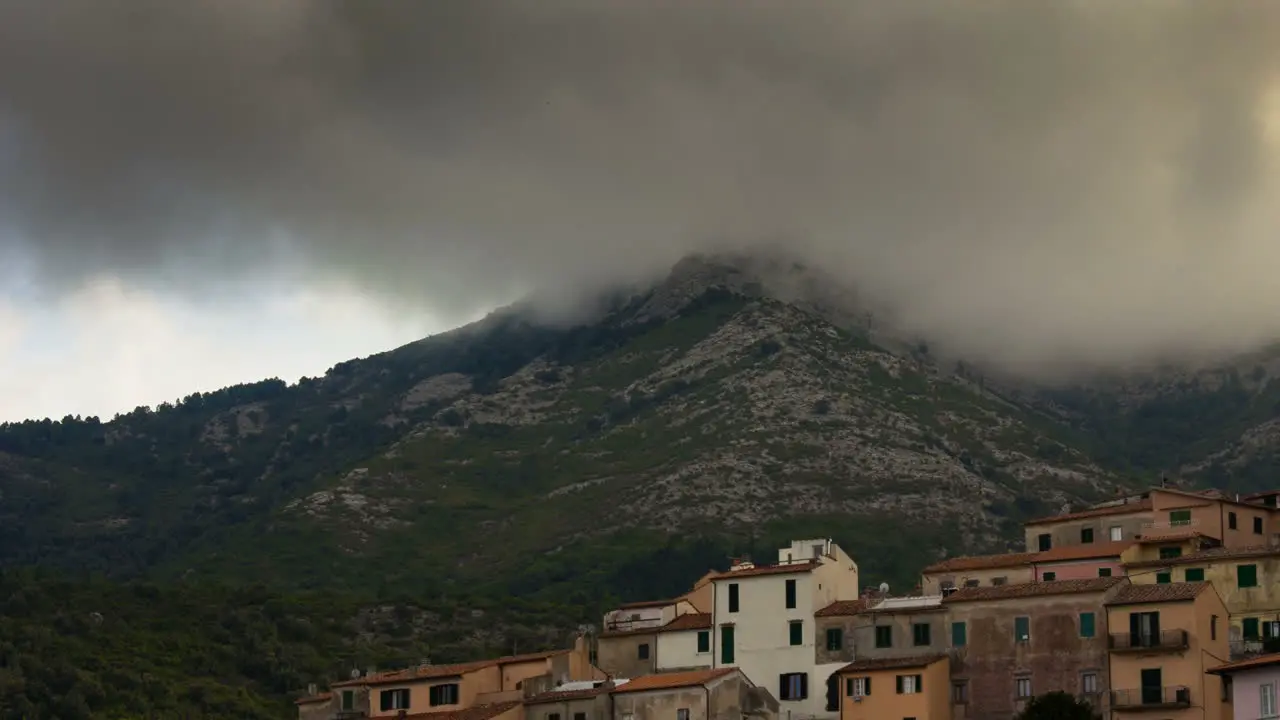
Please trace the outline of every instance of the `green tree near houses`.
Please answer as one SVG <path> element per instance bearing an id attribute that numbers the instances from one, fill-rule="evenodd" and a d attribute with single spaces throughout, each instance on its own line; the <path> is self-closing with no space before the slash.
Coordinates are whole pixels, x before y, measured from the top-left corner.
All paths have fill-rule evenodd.
<path id="1" fill-rule="evenodd" d="M 1101 720 L 1101 716 L 1090 704 L 1062 691 L 1056 691 L 1034 697 L 1027 704 L 1023 711 L 1017 716 L 1016 720 Z"/>

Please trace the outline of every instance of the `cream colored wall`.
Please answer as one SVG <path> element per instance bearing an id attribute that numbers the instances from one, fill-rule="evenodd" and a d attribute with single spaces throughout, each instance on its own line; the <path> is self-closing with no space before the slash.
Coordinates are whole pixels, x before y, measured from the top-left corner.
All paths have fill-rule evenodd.
<path id="1" fill-rule="evenodd" d="M 710 613 L 712 609 L 713 585 L 710 579 L 712 572 L 705 575 L 695 584 L 693 589 L 682 598 L 693 606 L 695 612 L 704 613 Z"/>
<path id="2" fill-rule="evenodd" d="M 811 609 L 815 612 L 839 600 L 854 600 L 860 596 L 859 571 L 856 562 L 835 543 L 831 543 L 828 549 L 830 557 L 824 559 L 821 565 L 813 571 L 815 579 Z"/>
<path id="3" fill-rule="evenodd" d="M 1243 639 L 1242 621 L 1246 618 L 1257 618 L 1261 621 L 1280 621 L 1280 548 L 1275 556 L 1225 559 L 1213 562 L 1169 565 L 1174 583 L 1184 581 L 1186 569 L 1204 569 L 1205 580 L 1213 585 L 1214 589 L 1221 598 L 1229 615 L 1230 635 L 1233 640 Z M 1239 589 L 1237 580 L 1238 566 L 1254 564 L 1257 569 L 1258 587 Z M 1131 570 L 1130 579 L 1134 584 L 1150 584 L 1156 582 L 1156 568 L 1141 568 Z M 1224 625 L 1229 621 L 1221 620 Z"/>
<path id="4" fill-rule="evenodd" d="M 924 668 L 911 668 L 848 673 L 841 677 L 841 692 L 842 698 L 840 720 L 894 720 L 911 717 L 921 720 L 950 720 L 950 674 L 949 663 L 945 658 Z M 923 692 L 900 695 L 896 693 L 896 676 L 901 675 L 917 675 L 922 675 Z M 871 677 L 871 694 L 857 701 L 847 693 L 847 678 Z"/>
<path id="5" fill-rule="evenodd" d="M 712 666 L 712 652 L 698 653 L 697 648 L 697 639 L 699 631 L 689 630 L 688 631 L 666 632 L 658 634 L 656 647 L 657 657 L 657 667 L 659 671 L 665 671 L 694 668 L 706 668 Z M 710 634 L 711 629 L 701 631 Z"/>

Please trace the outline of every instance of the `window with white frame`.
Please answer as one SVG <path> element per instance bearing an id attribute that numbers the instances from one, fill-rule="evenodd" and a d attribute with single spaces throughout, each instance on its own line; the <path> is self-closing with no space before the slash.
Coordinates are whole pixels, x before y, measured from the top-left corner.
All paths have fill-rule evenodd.
<path id="1" fill-rule="evenodd" d="M 1031 681 L 1030 677 L 1019 677 L 1015 679 L 1015 695 L 1018 700 L 1028 699 L 1032 697 Z"/>
<path id="2" fill-rule="evenodd" d="M 1276 687 L 1275 683 L 1267 683 L 1259 686 L 1260 702 L 1260 718 L 1273 718 L 1277 717 L 1276 697 Z"/>
<path id="3" fill-rule="evenodd" d="M 1123 528 L 1120 526 L 1112 526 L 1109 531 L 1110 533 L 1110 541 L 1117 542 L 1123 540 Z"/>
<path id="4" fill-rule="evenodd" d="M 898 690 L 899 694 L 915 694 L 920 692 L 921 688 L 921 676 L 917 675 L 902 675 L 897 676 Z"/>
<path id="5" fill-rule="evenodd" d="M 1094 695 L 1098 693 L 1098 678 L 1097 673 L 1091 672 L 1082 673 L 1081 680 L 1081 688 L 1083 694 Z"/>
<path id="6" fill-rule="evenodd" d="M 681 708 L 677 710 L 677 720 L 690 720 L 690 710 L 687 708 Z"/>

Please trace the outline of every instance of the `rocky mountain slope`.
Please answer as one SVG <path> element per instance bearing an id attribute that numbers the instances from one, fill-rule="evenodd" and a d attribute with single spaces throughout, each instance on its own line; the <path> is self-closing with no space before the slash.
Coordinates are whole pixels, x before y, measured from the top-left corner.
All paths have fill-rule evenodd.
<path id="1" fill-rule="evenodd" d="M 1270 483 L 1280 437 L 1280 388 L 1267 355 L 1222 368 L 1107 385 L 1015 393 L 994 387 L 973 367 L 931 356 L 926 342 L 893 335 L 883 314 L 813 271 L 778 260 L 690 258 L 655 287 L 602 299 L 599 312 L 576 324 L 546 325 L 513 307 L 468 327 L 332 368 L 324 377 L 235 387 L 103 421 L 91 417 L 0 426 L 0 567 L 36 565 L 165 583 L 263 585 L 279 592 L 317 590 L 369 603 L 417 603 L 403 619 L 428 648 L 461 655 L 477 648 L 544 642 L 617 600 L 675 593 L 728 554 L 761 551 L 791 535 L 832 535 L 855 554 L 868 581 L 912 585 L 919 567 L 940 555 L 1001 549 L 1018 540 L 1021 520 L 1139 486 L 1166 472 L 1245 491 Z M 428 615 L 442 605 L 468 611 Z"/>

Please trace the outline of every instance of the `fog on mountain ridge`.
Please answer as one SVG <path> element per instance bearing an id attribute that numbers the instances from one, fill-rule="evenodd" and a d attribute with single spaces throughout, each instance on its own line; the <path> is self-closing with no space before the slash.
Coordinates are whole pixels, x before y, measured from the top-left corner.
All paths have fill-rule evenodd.
<path id="1" fill-rule="evenodd" d="M 460 317 L 541 289 L 569 308 L 581 291 L 658 277 L 689 252 L 781 250 L 850 284 L 871 301 L 889 306 L 906 328 L 972 356 L 1034 374 L 1246 349 L 1280 336 L 1280 285 L 1273 277 L 1280 249 L 1280 4 L 1143 0 L 1117 7 L 1066 0 L 994 0 L 977 4 L 846 2 L 583 2 L 351 3 L 131 0 L 129 13 L 84 0 L 62 0 L 53 6 L 15 3 L 0 7 L 0 257 L 34 260 L 46 286 L 69 288 L 101 272 L 179 292 L 217 292 L 220 280 L 287 273 L 295 283 L 342 279 L 410 308 L 428 307 Z"/>

